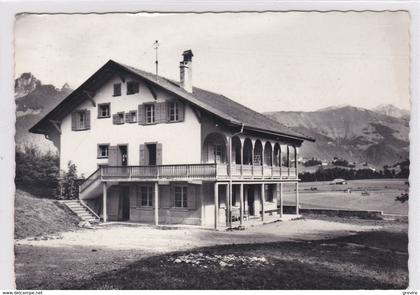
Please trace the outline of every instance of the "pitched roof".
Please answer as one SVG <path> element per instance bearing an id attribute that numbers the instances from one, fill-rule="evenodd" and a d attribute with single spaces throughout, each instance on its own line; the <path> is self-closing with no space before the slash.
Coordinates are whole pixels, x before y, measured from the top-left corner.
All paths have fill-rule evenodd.
<path id="1" fill-rule="evenodd" d="M 68 106 L 79 103 L 85 99 L 82 94 L 87 90 L 97 87 L 98 81 L 106 81 L 107 78 L 100 78 L 95 76 L 100 75 L 102 71 L 110 72 L 110 68 L 129 72 L 151 84 L 158 86 L 184 99 L 194 105 L 211 113 L 224 120 L 226 120 L 231 124 L 240 126 L 243 124 L 245 130 L 247 129 L 256 131 L 269 133 L 296 139 L 314 141 L 314 139 L 305 135 L 299 133 L 274 120 L 271 119 L 264 115 L 242 105 L 222 95 L 202 89 L 193 86 L 193 93 L 186 92 L 177 82 L 160 76 L 156 79 L 155 74 L 148 72 L 110 60 L 84 83 L 74 91 L 60 103 L 49 113 L 29 130 L 36 133 L 42 133 L 42 126 L 44 122 L 52 119 L 61 113 L 65 110 L 69 112 Z"/>

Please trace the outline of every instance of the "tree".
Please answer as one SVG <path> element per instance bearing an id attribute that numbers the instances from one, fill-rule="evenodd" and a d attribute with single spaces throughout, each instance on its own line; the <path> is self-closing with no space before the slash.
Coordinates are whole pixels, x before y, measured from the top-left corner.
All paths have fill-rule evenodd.
<path id="1" fill-rule="evenodd" d="M 57 198 L 60 199 L 77 199 L 79 194 L 79 179 L 77 175 L 77 169 L 76 165 L 69 161 L 67 165 L 67 172 L 63 171 L 61 173 L 61 177 L 59 181 L 57 194 Z"/>
<path id="2" fill-rule="evenodd" d="M 38 195 L 42 197 L 54 197 L 54 192 L 58 184 L 59 170 L 59 158 L 57 154 L 50 151 L 46 152 L 41 152 L 38 147 L 32 144 L 33 145 L 18 146 L 16 147 L 15 158 L 16 165 L 15 178 L 16 187 L 26 190 L 35 195 Z"/>

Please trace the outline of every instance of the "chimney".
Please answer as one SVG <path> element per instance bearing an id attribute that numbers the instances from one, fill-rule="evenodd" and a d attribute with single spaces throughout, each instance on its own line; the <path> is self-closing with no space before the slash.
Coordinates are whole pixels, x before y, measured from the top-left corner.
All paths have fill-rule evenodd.
<path id="1" fill-rule="evenodd" d="M 191 50 L 187 50 L 183 52 L 183 61 L 180 62 L 180 86 L 185 90 L 190 93 L 192 93 L 192 60 L 193 54 Z"/>

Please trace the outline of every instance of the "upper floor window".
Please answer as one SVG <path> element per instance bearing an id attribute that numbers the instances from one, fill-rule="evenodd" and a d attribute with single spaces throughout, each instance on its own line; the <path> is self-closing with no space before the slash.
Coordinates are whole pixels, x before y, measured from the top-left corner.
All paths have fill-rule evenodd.
<path id="1" fill-rule="evenodd" d="M 218 144 L 217 144 L 215 145 L 214 146 L 214 151 L 216 163 L 222 163 L 223 161 L 223 149 L 222 145 Z"/>
<path id="2" fill-rule="evenodd" d="M 98 147 L 98 153 L 97 157 L 100 158 L 108 158 L 108 156 L 109 144 L 99 144 Z"/>
<path id="3" fill-rule="evenodd" d="M 118 112 L 118 113 L 113 115 L 113 124 L 117 124 L 116 125 L 120 124 L 124 124 L 124 112 Z"/>
<path id="4" fill-rule="evenodd" d="M 153 205 L 154 188 L 151 186 L 140 186 L 138 191 L 137 200 L 137 207 L 152 207 Z"/>
<path id="5" fill-rule="evenodd" d="M 188 190 L 187 186 L 175 186 L 175 202 L 174 206 L 178 208 L 186 208 L 188 207 L 187 200 Z"/>
<path id="6" fill-rule="evenodd" d="M 145 112 L 146 124 L 156 123 L 155 122 L 155 105 L 153 104 L 149 104 L 145 105 Z"/>
<path id="7" fill-rule="evenodd" d="M 72 113 L 72 130 L 85 130 L 90 129 L 90 111 L 88 110 L 79 110 Z"/>
<path id="8" fill-rule="evenodd" d="M 134 111 L 130 111 L 125 114 L 126 118 L 125 119 L 127 123 L 133 123 L 137 122 L 137 111 L 133 110 Z"/>
<path id="9" fill-rule="evenodd" d="M 116 83 L 114 84 L 113 85 L 113 96 L 121 96 L 121 83 Z"/>
<path id="10" fill-rule="evenodd" d="M 134 94 L 139 92 L 139 82 L 135 81 L 128 81 L 127 84 L 127 95 Z"/>
<path id="11" fill-rule="evenodd" d="M 98 118 L 109 118 L 110 116 L 110 103 L 106 103 L 102 104 L 98 104 Z"/>
<path id="12" fill-rule="evenodd" d="M 168 121 L 171 122 L 181 121 L 182 120 L 182 116 L 183 108 L 182 110 L 183 105 L 179 102 L 170 102 L 168 105 Z"/>

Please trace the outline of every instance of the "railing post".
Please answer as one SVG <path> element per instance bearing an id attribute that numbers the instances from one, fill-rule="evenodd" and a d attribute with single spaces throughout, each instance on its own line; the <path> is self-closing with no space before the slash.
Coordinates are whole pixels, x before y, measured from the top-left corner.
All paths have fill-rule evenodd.
<path id="1" fill-rule="evenodd" d="M 218 193 L 218 184 L 216 181 L 214 184 L 214 204 L 215 208 L 214 215 L 215 213 L 214 220 L 214 227 L 216 231 L 218 227 L 219 211 Z"/>
<path id="2" fill-rule="evenodd" d="M 154 187 L 154 203 L 153 201 L 154 209 L 154 222 L 156 226 L 159 224 L 158 219 L 159 201 L 159 187 L 158 182 L 155 182 Z"/>
<path id="3" fill-rule="evenodd" d="M 105 224 L 107 221 L 107 183 L 105 182 L 103 182 L 103 213 L 103 220 Z"/>
<path id="4" fill-rule="evenodd" d="M 261 185 L 261 219 L 264 223 L 265 204 L 265 186 L 263 182 Z"/>

